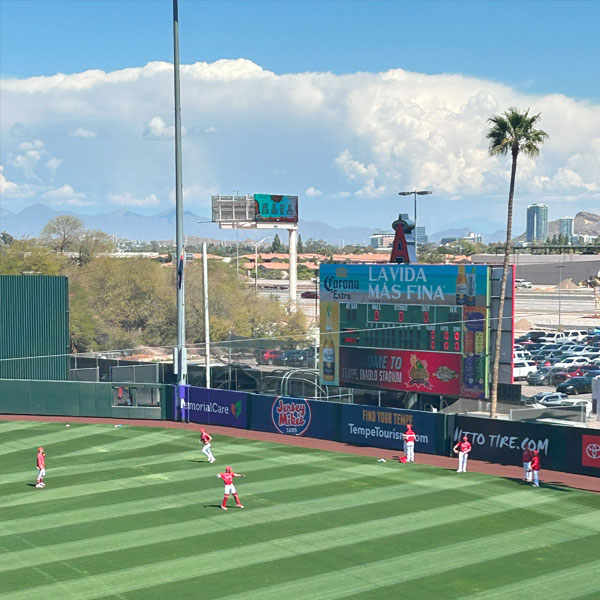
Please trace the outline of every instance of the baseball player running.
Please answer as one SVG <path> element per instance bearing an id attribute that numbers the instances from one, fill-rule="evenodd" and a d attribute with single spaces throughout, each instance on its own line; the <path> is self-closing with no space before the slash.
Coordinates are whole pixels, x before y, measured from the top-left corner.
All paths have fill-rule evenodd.
<path id="1" fill-rule="evenodd" d="M 403 436 L 405 446 L 406 462 L 414 462 L 414 450 L 416 438 L 416 434 L 413 430 L 411 424 L 407 424 L 407 429 Z"/>
<path id="2" fill-rule="evenodd" d="M 36 468 L 37 466 L 38 472 L 36 486 L 36 488 L 41 488 L 45 487 L 45 483 L 42 481 L 45 476 L 45 452 L 43 447 L 39 447 L 38 450 Z"/>
<path id="3" fill-rule="evenodd" d="M 457 472 L 459 473 L 463 472 L 467 472 L 467 463 L 468 457 L 472 447 L 471 443 L 468 441 L 468 437 L 466 435 L 462 437 L 462 441 L 460 441 L 454 446 L 453 451 L 458 454 L 459 462 Z"/>
<path id="4" fill-rule="evenodd" d="M 225 472 L 217 474 L 217 477 L 222 479 L 225 485 L 224 490 L 224 497 L 220 509 L 227 510 L 227 503 L 229 495 L 232 494 L 236 502 L 238 508 L 244 508 L 239 499 L 233 480 L 234 477 L 245 477 L 245 475 L 233 472 L 231 466 L 226 466 Z"/>
<path id="5" fill-rule="evenodd" d="M 209 462 L 212 463 L 216 460 L 211 450 L 211 444 L 212 438 L 206 431 L 203 427 L 200 429 L 201 433 L 200 440 L 203 445 L 202 453 L 206 455 Z"/>

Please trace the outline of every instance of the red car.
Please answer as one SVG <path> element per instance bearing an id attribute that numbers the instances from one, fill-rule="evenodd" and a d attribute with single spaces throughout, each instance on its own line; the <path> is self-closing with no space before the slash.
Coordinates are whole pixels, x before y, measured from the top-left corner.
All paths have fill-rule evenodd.
<path id="1" fill-rule="evenodd" d="M 267 349 L 269 350 L 261 351 L 257 359 L 257 364 L 268 365 L 273 365 L 275 360 L 275 359 L 279 358 L 281 354 L 281 350 L 271 349 Z"/>

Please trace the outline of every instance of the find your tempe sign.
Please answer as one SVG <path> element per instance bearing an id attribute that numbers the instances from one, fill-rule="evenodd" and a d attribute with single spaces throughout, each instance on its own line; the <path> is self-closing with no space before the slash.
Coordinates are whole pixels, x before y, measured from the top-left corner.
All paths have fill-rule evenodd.
<path id="1" fill-rule="evenodd" d="M 308 401 L 301 399 L 290 399 L 278 397 L 273 403 L 271 413 L 273 425 L 280 433 L 288 435 L 303 435 L 307 430 L 310 424 L 311 418 L 311 410 Z"/>

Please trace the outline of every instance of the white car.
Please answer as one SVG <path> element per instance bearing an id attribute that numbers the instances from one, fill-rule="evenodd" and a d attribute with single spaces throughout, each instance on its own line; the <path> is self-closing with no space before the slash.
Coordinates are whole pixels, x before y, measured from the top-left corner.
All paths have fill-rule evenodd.
<path id="1" fill-rule="evenodd" d="M 539 342 L 543 344 L 552 343 L 563 343 L 568 340 L 563 332 L 548 332 L 544 337 L 540 338 Z"/>
<path id="2" fill-rule="evenodd" d="M 526 280 L 522 279 L 515 279 L 515 286 L 516 288 L 525 289 L 530 289 L 534 286 L 533 285 L 532 283 Z"/>
<path id="3" fill-rule="evenodd" d="M 529 373 L 536 372 L 537 370 L 537 365 L 535 361 L 531 360 L 515 360 L 513 364 L 513 379 L 516 380 L 521 379 L 525 379 Z"/>
<path id="4" fill-rule="evenodd" d="M 590 359 L 585 356 L 578 355 L 576 356 L 567 356 L 562 359 L 558 362 L 552 366 L 559 368 L 564 368 L 574 366 L 578 366 L 588 364 L 591 362 Z"/>
<path id="5" fill-rule="evenodd" d="M 583 400 L 581 399 L 577 400 L 568 398 L 568 399 L 545 400 L 541 402 L 542 405 L 549 408 L 560 408 L 564 407 L 569 408 L 579 408 L 583 407 L 587 417 L 592 411 L 592 402 L 588 400 Z"/>
<path id="6" fill-rule="evenodd" d="M 588 334 L 587 330 L 569 330 L 564 332 L 568 340 L 570 340 L 578 342 L 582 341 L 586 338 Z"/>

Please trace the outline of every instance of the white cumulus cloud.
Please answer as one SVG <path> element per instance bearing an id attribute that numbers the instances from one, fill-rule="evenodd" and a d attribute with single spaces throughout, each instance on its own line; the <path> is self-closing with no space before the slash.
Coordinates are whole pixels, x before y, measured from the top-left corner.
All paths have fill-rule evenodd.
<path id="1" fill-rule="evenodd" d="M 309 186 L 304 192 L 306 196 L 313 197 L 319 197 L 323 196 L 323 191 L 319 190 L 312 186 Z"/>
<path id="2" fill-rule="evenodd" d="M 93 138 L 97 137 L 97 133 L 91 130 L 85 129 L 80 127 L 76 129 L 69 131 L 68 134 L 70 137 L 79 138 Z"/>
<path id="3" fill-rule="evenodd" d="M 550 136 L 535 160 L 519 157 L 514 217 L 523 219 L 527 203 L 549 202 L 551 219 L 563 216 L 559 201 L 568 197 L 572 213 L 600 204 L 600 105 L 558 94 L 536 95 L 520 92 L 504 84 L 456 74 L 421 74 L 399 68 L 380 73 L 304 73 L 277 75 L 245 59 L 181 65 L 182 121 L 189 134 L 183 142 L 183 174 L 186 208 L 206 206 L 212 193 L 231 194 L 233 188 L 253 192 L 290 193 L 334 202 L 307 203 L 301 210 L 305 219 L 334 221 L 338 226 L 356 224 L 376 226 L 390 222 L 398 214 L 398 190 L 427 189 L 435 192 L 427 200 L 428 211 L 422 213 L 423 225 L 445 225 L 466 215 L 504 221 L 511 157 L 489 157 L 486 138 L 489 117 L 513 106 L 541 114 L 540 125 Z M 160 205 L 158 198 L 169 198 L 174 186 L 173 144 L 149 144 L 146 140 L 173 140 L 174 128 L 169 122 L 173 113 L 172 64 L 155 62 L 109 73 L 97 70 L 74 74 L 3 80 L 0 131 L 0 161 L 12 167 L 10 182 L 19 187 L 34 181 L 49 187 L 48 171 L 83 193 L 89 198 L 108 198 L 115 189 L 136 191 L 113 195 L 113 204 L 152 208 Z M 73 138 L 84 137 L 101 130 L 93 144 L 78 144 Z"/>

